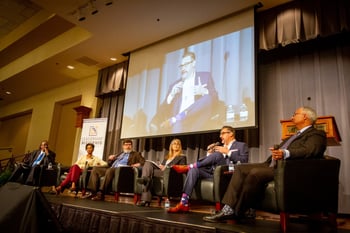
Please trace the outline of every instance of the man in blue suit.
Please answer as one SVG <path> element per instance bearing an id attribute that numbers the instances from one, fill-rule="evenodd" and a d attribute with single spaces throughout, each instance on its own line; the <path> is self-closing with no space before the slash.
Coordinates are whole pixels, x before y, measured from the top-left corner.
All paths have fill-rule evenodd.
<path id="1" fill-rule="evenodd" d="M 154 132 L 169 132 L 170 129 L 172 133 L 197 130 L 205 127 L 207 120 L 211 118 L 213 114 L 213 110 L 218 100 L 218 96 L 213 83 L 210 72 L 196 72 L 196 61 L 195 54 L 191 52 L 185 52 L 182 58 L 180 67 L 181 71 L 181 78 L 171 85 L 167 93 L 167 97 L 160 106 L 156 114 L 150 124 L 150 130 Z"/>
<path id="2" fill-rule="evenodd" d="M 243 163 L 248 162 L 248 155 L 249 153 L 247 144 L 243 142 L 236 141 L 235 136 L 235 131 L 233 127 L 229 126 L 222 126 L 220 133 L 220 137 L 223 145 L 221 146 L 214 144 L 208 145 L 208 152 L 207 156 L 203 159 L 201 159 L 193 164 L 187 165 L 175 165 L 171 168 L 180 173 L 184 173 L 187 172 L 187 176 L 184 184 L 182 197 L 180 203 L 175 206 L 177 207 L 169 208 L 168 213 L 189 212 L 189 207 L 188 202 L 194 187 L 199 179 L 206 178 L 212 178 L 215 167 L 219 165 L 224 165 L 229 163 L 229 161 L 233 161 L 233 163 L 237 163 L 239 161 Z"/>

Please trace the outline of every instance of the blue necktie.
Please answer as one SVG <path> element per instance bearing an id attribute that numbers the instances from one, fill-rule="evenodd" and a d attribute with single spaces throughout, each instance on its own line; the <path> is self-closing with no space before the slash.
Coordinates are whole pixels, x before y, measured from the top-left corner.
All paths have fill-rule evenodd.
<path id="1" fill-rule="evenodd" d="M 32 165 L 33 167 L 39 164 L 40 164 L 40 163 L 43 158 L 45 154 L 45 152 L 41 152 L 37 158 L 33 163 Z"/>

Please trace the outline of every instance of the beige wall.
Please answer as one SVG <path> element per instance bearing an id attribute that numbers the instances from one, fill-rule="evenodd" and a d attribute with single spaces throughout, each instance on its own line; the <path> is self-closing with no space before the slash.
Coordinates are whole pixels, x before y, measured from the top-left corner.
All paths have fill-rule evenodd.
<path id="1" fill-rule="evenodd" d="M 78 80 L 75 82 L 59 88 L 53 89 L 18 102 L 0 108 L 0 118 L 2 118 L 16 114 L 20 112 L 24 112 L 32 110 L 32 116 L 28 132 L 28 136 L 25 147 L 25 151 L 36 149 L 41 140 L 45 139 L 49 139 L 55 104 L 57 102 L 72 98 L 77 96 L 81 96 L 81 105 L 83 105 L 92 108 L 92 112 L 90 113 L 90 117 L 95 117 L 96 112 L 97 100 L 95 96 L 95 92 L 97 80 L 97 74 L 96 76 L 87 78 L 82 80 Z M 75 147 L 73 153 L 77 153 L 79 146 L 80 135 L 76 135 Z M 75 133 L 79 134 L 81 130 L 77 129 Z"/>

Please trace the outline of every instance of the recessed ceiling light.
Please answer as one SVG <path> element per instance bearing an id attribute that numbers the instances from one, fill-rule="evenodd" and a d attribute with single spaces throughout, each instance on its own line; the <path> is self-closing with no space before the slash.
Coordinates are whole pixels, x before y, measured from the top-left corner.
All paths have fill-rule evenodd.
<path id="1" fill-rule="evenodd" d="M 75 67 L 71 65 L 68 65 L 67 68 L 70 69 L 75 69 Z"/>
<path id="2" fill-rule="evenodd" d="M 12 92 L 8 91 L 4 92 L 8 95 L 12 94 Z"/>
<path id="3" fill-rule="evenodd" d="M 110 60 L 115 61 L 118 59 L 114 57 L 111 57 Z"/>

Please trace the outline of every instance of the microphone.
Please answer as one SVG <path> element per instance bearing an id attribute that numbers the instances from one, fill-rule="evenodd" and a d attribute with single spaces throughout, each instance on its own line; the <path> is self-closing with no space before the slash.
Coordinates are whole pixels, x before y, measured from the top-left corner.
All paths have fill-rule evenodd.
<path id="1" fill-rule="evenodd" d="M 275 150 L 281 149 L 280 148 L 279 144 L 274 144 L 273 147 L 274 151 Z"/>
<path id="2" fill-rule="evenodd" d="M 208 151 L 213 149 L 215 146 L 219 146 L 220 144 L 220 142 L 215 142 L 217 143 L 210 144 L 207 148 Z"/>

